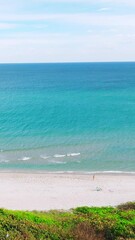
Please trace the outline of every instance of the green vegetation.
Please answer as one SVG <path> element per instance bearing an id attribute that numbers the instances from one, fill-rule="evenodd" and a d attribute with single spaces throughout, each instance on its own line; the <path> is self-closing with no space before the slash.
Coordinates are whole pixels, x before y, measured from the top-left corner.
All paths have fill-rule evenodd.
<path id="1" fill-rule="evenodd" d="M 15 240 L 33 240 L 37 239 L 41 240 L 45 239 L 50 240 L 111 240 L 131 240 L 135 239 L 135 202 L 121 205 L 116 208 L 110 207 L 104 207 L 100 208 L 96 207 L 79 207 L 68 212 L 60 211 L 39 212 L 35 211 L 31 212 L 15 211 L 0 209 L 0 240 L 6 240 L 4 239 Z"/>

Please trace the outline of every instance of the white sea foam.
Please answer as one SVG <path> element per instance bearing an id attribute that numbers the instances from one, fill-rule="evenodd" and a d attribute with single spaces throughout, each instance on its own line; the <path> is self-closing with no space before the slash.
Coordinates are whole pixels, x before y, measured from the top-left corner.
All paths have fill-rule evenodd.
<path id="1" fill-rule="evenodd" d="M 125 171 L 117 171 L 113 170 L 115 171 L 111 170 L 113 171 L 81 171 L 77 172 L 79 171 L 74 171 L 74 173 L 79 173 L 88 175 L 86 174 L 120 174 L 118 175 L 124 174 L 122 175 L 126 174 L 130 174 L 128 175 L 133 174 L 134 176 L 135 172 Z"/>
<path id="2" fill-rule="evenodd" d="M 18 160 L 23 161 L 27 161 L 31 159 L 31 157 L 21 157 L 23 158 L 19 158 Z"/>
<path id="3" fill-rule="evenodd" d="M 69 153 L 68 152 L 67 157 L 78 156 L 81 154 L 79 153 Z"/>
<path id="4" fill-rule="evenodd" d="M 65 161 L 56 161 L 53 160 L 49 161 L 49 163 L 58 164 L 67 164 L 67 162 Z"/>
<path id="5" fill-rule="evenodd" d="M 65 171 L 65 173 L 69 173 L 70 174 L 74 173 L 74 171 Z"/>
<path id="6" fill-rule="evenodd" d="M 102 174 L 105 175 L 109 174 L 108 175 L 112 174 L 113 176 L 113 174 L 116 175 L 114 174 L 121 175 L 135 175 L 135 172 L 125 171 L 70 171 L 64 170 L 66 171 L 52 171 L 54 172 L 48 171 L 49 174 L 53 173 L 54 175 L 54 173 L 57 174 L 73 174 L 77 175 L 75 174 L 82 175 L 89 175 L 98 174 L 96 175 L 100 174 L 98 175 Z"/>
<path id="7" fill-rule="evenodd" d="M 2 160 L 4 159 L 0 160 L 0 163 L 8 163 L 10 161 L 8 160 Z"/>
<path id="8" fill-rule="evenodd" d="M 45 159 L 47 159 L 51 156 L 46 156 L 40 155 L 40 158 Z"/>
<path id="9" fill-rule="evenodd" d="M 61 154 L 56 154 L 52 157 L 58 158 L 62 158 L 66 156 L 67 155 Z"/>

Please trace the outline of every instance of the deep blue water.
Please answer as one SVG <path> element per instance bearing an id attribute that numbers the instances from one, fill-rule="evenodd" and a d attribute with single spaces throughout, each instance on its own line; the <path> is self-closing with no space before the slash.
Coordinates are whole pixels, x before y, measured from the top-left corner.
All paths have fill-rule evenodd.
<path id="1" fill-rule="evenodd" d="M 58 171 L 135 171 L 135 63 L 64 63 L 62 64 L 1 64 L 0 67 L 0 163 L 0 169 L 20 169 Z"/>

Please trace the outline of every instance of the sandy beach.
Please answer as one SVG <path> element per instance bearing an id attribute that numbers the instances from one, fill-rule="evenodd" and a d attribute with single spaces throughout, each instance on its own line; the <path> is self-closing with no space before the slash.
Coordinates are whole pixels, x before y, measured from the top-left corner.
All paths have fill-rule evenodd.
<path id="1" fill-rule="evenodd" d="M 135 201 L 135 174 L 96 174 L 93 179 L 93 174 L 72 174 L 40 173 L 6 173 L 0 172 L 0 208 L 16 209 L 21 210 L 39 210 L 62 209 L 68 209 L 73 208 L 79 206 L 108 206 L 110 205 L 115 206 L 121 203 L 124 203 L 128 201 Z"/>

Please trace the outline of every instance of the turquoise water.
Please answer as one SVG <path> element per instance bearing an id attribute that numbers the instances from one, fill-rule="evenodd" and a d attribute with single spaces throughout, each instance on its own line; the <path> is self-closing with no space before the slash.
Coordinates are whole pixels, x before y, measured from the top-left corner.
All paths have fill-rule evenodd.
<path id="1" fill-rule="evenodd" d="M 0 168 L 9 170 L 13 169 L 24 170 L 71 171 L 122 171 L 135 172 L 135 63 L 69 63 L 65 64 L 0 64 Z"/>

